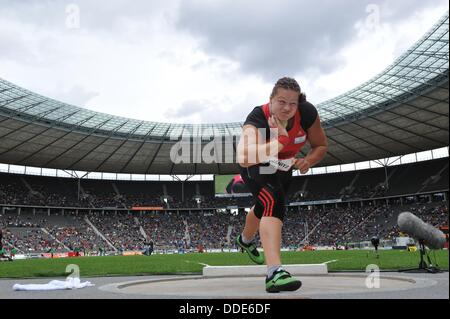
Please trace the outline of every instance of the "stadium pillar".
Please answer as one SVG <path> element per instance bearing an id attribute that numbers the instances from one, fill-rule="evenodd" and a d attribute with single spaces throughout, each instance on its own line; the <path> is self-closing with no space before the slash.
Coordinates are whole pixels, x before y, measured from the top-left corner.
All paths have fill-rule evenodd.
<path id="1" fill-rule="evenodd" d="M 36 214 L 36 209 L 34 208 L 32 209 L 33 215 L 34 217 Z"/>
<path id="2" fill-rule="evenodd" d="M 80 186 L 81 178 L 78 178 L 77 189 L 77 196 L 79 202 L 80 199 Z"/>
<path id="3" fill-rule="evenodd" d="M 403 206 L 403 197 L 400 197 L 400 206 Z"/>
<path id="4" fill-rule="evenodd" d="M 62 216 L 64 216 L 64 212 L 65 212 L 64 208 L 62 208 L 61 211 Z"/>
<path id="5" fill-rule="evenodd" d="M 389 199 L 387 198 L 385 200 L 386 202 L 386 206 L 389 207 Z"/>
<path id="6" fill-rule="evenodd" d="M 444 200 L 447 201 L 448 196 L 446 191 L 445 193 L 444 191 Z"/>
<path id="7" fill-rule="evenodd" d="M 181 200 L 184 204 L 184 182 L 186 181 L 181 181 Z"/>
<path id="8" fill-rule="evenodd" d="M 1 210 L 2 214 L 3 216 L 5 213 L 5 208 L 3 205 Z"/>
<path id="9" fill-rule="evenodd" d="M 21 207 L 18 207 L 18 216 L 20 216 L 21 211 Z M 34 208 L 33 207 L 33 209 L 34 209 Z"/>
<path id="10" fill-rule="evenodd" d="M 48 216 L 50 216 L 50 208 L 48 208 L 47 211 Z"/>
<path id="11" fill-rule="evenodd" d="M 385 186 L 388 191 L 389 189 L 389 182 L 387 170 L 387 166 L 385 163 L 384 167 L 385 173 Z"/>
<path id="12" fill-rule="evenodd" d="M 430 204 L 432 201 L 432 195 L 430 194 L 428 195 L 429 201 Z"/>

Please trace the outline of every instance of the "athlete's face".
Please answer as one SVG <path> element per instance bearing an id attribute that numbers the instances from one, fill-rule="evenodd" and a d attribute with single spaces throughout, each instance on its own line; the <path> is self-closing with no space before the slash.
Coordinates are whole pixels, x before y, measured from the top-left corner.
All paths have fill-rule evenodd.
<path id="1" fill-rule="evenodd" d="M 276 116 L 279 120 L 286 121 L 293 117 L 295 114 L 298 106 L 299 94 L 298 92 L 281 88 L 278 88 L 276 95 L 270 100 L 272 114 Z"/>

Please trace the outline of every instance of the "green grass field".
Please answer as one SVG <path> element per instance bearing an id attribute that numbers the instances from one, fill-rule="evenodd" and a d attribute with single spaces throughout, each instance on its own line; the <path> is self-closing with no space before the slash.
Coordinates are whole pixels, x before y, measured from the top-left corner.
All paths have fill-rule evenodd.
<path id="1" fill-rule="evenodd" d="M 203 267 L 200 263 L 211 265 L 253 265 L 245 253 L 192 253 L 186 254 L 139 256 L 119 256 L 43 259 L 17 260 L 13 262 L 0 262 L 0 278 L 65 277 L 66 265 L 75 264 L 80 267 L 80 277 L 97 276 L 133 275 L 177 274 L 190 273 L 200 274 Z M 420 253 L 394 250 L 380 250 L 378 260 L 372 251 L 356 250 L 353 251 L 317 251 L 295 252 L 282 252 L 282 260 L 284 264 L 304 264 L 321 263 L 333 260 L 338 260 L 328 264 L 329 271 L 365 271 L 367 264 L 377 264 L 381 270 L 393 270 L 405 268 L 417 267 Z M 448 270 L 449 260 L 448 250 L 435 251 L 436 263 L 442 269 Z M 432 261 L 435 262 L 434 252 L 431 252 Z"/>

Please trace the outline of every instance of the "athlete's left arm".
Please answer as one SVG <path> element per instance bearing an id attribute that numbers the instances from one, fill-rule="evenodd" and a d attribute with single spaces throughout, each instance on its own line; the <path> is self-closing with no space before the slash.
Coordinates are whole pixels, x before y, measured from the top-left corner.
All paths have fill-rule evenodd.
<path id="1" fill-rule="evenodd" d="M 326 135 L 321 125 L 319 115 L 317 115 L 316 119 L 310 128 L 307 130 L 308 138 L 311 148 L 310 152 L 308 153 L 306 157 L 297 159 L 294 165 L 297 169 L 299 169 L 301 174 L 305 174 L 309 169 L 319 163 L 325 156 L 327 152 L 328 148 L 328 144 Z"/>

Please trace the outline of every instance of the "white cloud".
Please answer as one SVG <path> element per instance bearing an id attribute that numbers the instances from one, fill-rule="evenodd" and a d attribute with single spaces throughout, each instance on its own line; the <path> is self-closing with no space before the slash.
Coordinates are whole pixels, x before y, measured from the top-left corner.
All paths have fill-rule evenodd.
<path id="1" fill-rule="evenodd" d="M 79 1 L 80 13 L 80 29 L 67 29 L 65 23 L 65 2 L 18 2 L 0 1 L 0 77 L 39 93 L 79 106 L 102 112 L 133 118 L 154 121 L 186 123 L 201 123 L 242 121 L 253 107 L 266 102 L 278 74 L 273 74 L 273 80 L 267 78 L 267 69 L 258 71 L 258 63 L 277 66 L 276 54 L 259 55 L 263 60 L 249 66 L 248 52 L 241 61 L 240 55 L 222 49 L 233 45 L 233 37 L 227 37 L 227 45 L 218 52 L 205 45 L 205 40 L 221 42 L 220 34 L 190 32 L 187 26 L 181 29 L 177 19 L 191 2 L 180 4 L 179 0 L 169 1 L 157 6 L 146 1 L 132 6 L 123 0 L 109 1 L 103 7 L 88 1 Z M 344 31 L 350 34 L 352 41 L 334 50 L 333 40 L 328 40 L 329 49 L 322 59 L 316 57 L 317 64 L 285 75 L 296 76 L 311 101 L 317 103 L 354 87 L 379 72 L 423 34 L 443 13 L 449 6 L 442 1 L 442 5 L 429 7 L 397 21 L 392 17 L 398 8 L 386 8 L 386 20 L 377 31 L 368 31 L 353 21 L 354 29 Z M 245 23 L 239 20 L 240 29 L 231 29 L 236 36 L 245 32 L 248 38 L 264 36 L 255 29 L 245 30 Z M 301 18 L 288 23 L 298 23 L 298 28 L 305 28 Z M 269 51 L 278 49 L 270 44 L 262 48 Z M 192 15 L 191 21 L 183 20 L 185 24 L 201 18 Z M 240 12 L 236 19 L 245 19 L 245 12 Z M 219 17 L 205 15 L 212 23 Z M 270 16 L 270 11 L 265 10 L 264 15 Z M 239 5 L 232 8 L 239 11 Z M 359 21 L 366 16 L 362 13 Z"/>
<path id="2" fill-rule="evenodd" d="M 442 15 L 448 5 L 443 5 L 416 12 L 410 18 L 397 23 L 383 21 L 383 9 L 381 15 L 380 25 L 374 28 L 368 27 L 363 20 L 356 22 L 355 27 L 357 34 L 356 40 L 335 54 L 341 55 L 344 62 L 338 69 L 327 74 L 320 74 L 313 67 L 307 72 L 298 75 L 298 79 L 304 77 L 304 86 L 308 96 L 316 103 L 322 102 L 346 92 L 367 81 L 378 74 L 408 49 L 426 32 L 433 26 Z"/>

